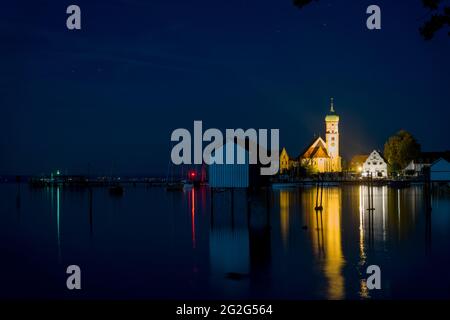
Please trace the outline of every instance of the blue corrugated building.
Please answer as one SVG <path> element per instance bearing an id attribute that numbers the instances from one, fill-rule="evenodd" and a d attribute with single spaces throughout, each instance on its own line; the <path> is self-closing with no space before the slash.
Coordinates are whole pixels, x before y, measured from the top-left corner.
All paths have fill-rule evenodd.
<path id="1" fill-rule="evenodd" d="M 236 139 L 233 141 L 228 141 L 220 148 L 215 151 L 218 153 L 222 153 L 223 157 L 223 164 L 214 163 L 209 165 L 208 172 L 208 177 L 210 188 L 255 188 L 267 185 L 269 179 L 268 176 L 261 176 L 260 171 L 261 165 L 257 164 L 250 164 L 249 162 L 250 156 L 248 144 L 248 139 L 247 143 Z M 226 164 L 226 150 L 231 147 L 231 143 L 234 150 L 234 164 Z M 237 160 L 238 154 L 245 155 L 245 164 L 238 164 Z M 216 155 L 212 155 L 212 159 L 214 159 Z M 256 145 L 255 150 L 258 150 Z"/>

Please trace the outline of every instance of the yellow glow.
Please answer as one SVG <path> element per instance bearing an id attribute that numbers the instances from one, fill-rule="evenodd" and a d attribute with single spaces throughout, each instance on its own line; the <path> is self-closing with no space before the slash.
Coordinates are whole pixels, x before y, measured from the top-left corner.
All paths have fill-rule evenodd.
<path id="1" fill-rule="evenodd" d="M 284 247 L 286 248 L 288 243 L 289 231 L 289 204 L 290 206 L 289 199 L 289 192 L 287 191 L 280 191 L 280 222 L 281 234 Z"/>
<path id="2" fill-rule="evenodd" d="M 304 208 L 309 217 L 309 222 L 314 232 L 311 234 L 312 238 L 313 248 L 318 262 L 322 264 L 324 275 L 327 280 L 327 286 L 326 290 L 328 299 L 336 300 L 345 298 L 345 287 L 344 278 L 342 274 L 342 269 L 345 263 L 342 249 L 341 228 L 341 190 L 338 188 L 324 188 L 323 193 L 323 211 L 316 213 L 314 209 L 315 203 L 315 189 L 310 189 L 305 196 L 307 199 L 302 199 L 305 207 Z"/>

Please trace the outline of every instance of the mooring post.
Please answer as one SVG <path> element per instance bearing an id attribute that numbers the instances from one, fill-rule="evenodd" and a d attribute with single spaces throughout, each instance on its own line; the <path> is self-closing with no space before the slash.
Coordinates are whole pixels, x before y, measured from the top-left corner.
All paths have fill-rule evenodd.
<path id="1" fill-rule="evenodd" d="M 21 190 L 20 186 L 21 182 L 21 178 L 20 176 L 16 176 L 17 191 L 16 198 L 16 208 L 19 209 L 20 209 L 21 203 L 21 194 L 20 196 Z"/>
<path id="2" fill-rule="evenodd" d="M 431 168 L 427 167 L 423 169 L 425 170 L 424 175 L 425 180 L 424 189 L 425 202 L 426 206 L 426 214 L 431 214 L 432 208 L 432 200 L 431 202 L 432 196 L 432 189 L 431 180 L 430 169 Z"/>
<path id="3" fill-rule="evenodd" d="M 324 182 L 322 177 L 321 186 L 321 187 L 320 191 L 321 189 L 320 196 L 320 210 L 322 210 L 323 206 L 322 207 L 323 192 Z"/>
<path id="4" fill-rule="evenodd" d="M 269 226 L 270 226 L 270 209 L 271 203 L 269 194 L 270 192 L 269 186 L 267 186 L 266 189 L 266 225 Z"/>
<path id="5" fill-rule="evenodd" d="M 319 206 L 319 188 L 320 186 L 321 190 L 320 192 L 322 193 L 323 187 L 323 186 L 320 180 L 320 176 L 318 176 L 316 191 L 316 204 L 315 208 L 316 212 L 323 209 L 322 204 L 321 202 Z M 320 200 L 322 203 L 322 194 L 321 195 L 321 200 Z"/>
<path id="6" fill-rule="evenodd" d="M 316 185 L 316 201 L 315 210 L 318 210 L 318 204 L 319 188 L 319 180 L 317 180 Z"/>
<path id="7" fill-rule="evenodd" d="M 210 189 L 210 206 L 211 210 L 210 219 L 210 224 L 211 228 L 213 227 L 214 215 L 214 189 L 212 186 Z"/>
<path id="8" fill-rule="evenodd" d="M 234 188 L 231 188 L 231 218 L 232 230 L 234 230 Z"/>
<path id="9" fill-rule="evenodd" d="M 89 218 L 90 232 L 90 236 L 92 236 L 93 232 L 93 194 L 92 189 L 93 188 L 89 187 Z"/>
<path id="10" fill-rule="evenodd" d="M 368 190 L 368 206 L 367 210 L 369 211 L 369 219 L 370 217 L 370 213 L 374 210 L 373 205 L 373 183 L 372 174 L 371 172 L 368 176 L 367 184 Z"/>
<path id="11" fill-rule="evenodd" d="M 247 222 L 248 228 L 250 227 L 251 211 L 251 197 L 249 187 L 247 187 L 246 190 L 246 195 L 247 213 Z"/>
<path id="12" fill-rule="evenodd" d="M 370 196 L 369 207 L 370 209 L 368 210 L 372 210 L 373 199 L 372 196 L 373 192 L 372 185 L 372 173 L 370 174 L 369 187 L 369 198 Z"/>

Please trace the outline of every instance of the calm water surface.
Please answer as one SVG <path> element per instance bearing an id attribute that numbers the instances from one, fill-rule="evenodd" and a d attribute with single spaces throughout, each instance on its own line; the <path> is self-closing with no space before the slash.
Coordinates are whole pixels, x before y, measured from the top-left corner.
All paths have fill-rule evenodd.
<path id="1" fill-rule="evenodd" d="M 381 187 L 374 187 L 373 214 L 369 215 L 367 187 L 353 186 L 325 188 L 323 196 L 323 213 L 315 213 L 315 188 L 276 190 L 255 195 L 248 201 L 243 191 L 235 191 L 233 199 L 230 192 L 216 193 L 212 205 L 209 189 L 204 188 L 181 192 L 166 192 L 163 188 L 126 186 L 123 197 L 112 197 L 105 188 L 81 189 L 57 188 L 31 189 L 26 185 L 0 184 L 0 243 L 1 265 L 0 297 L 9 298 L 201 298 L 350 299 L 425 298 L 450 298 L 450 196 L 433 196 L 431 217 L 427 218 L 421 186 L 398 190 Z M 82 290 L 75 292 L 66 290 L 66 266 L 78 264 L 82 271 Z M 382 274 L 382 290 L 368 290 L 365 283 L 367 265 L 379 264 Z"/>

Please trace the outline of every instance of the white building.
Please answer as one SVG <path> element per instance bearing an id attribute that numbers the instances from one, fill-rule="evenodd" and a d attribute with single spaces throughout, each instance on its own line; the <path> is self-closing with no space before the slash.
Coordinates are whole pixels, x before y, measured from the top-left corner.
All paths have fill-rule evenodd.
<path id="1" fill-rule="evenodd" d="M 417 175 L 422 172 L 423 168 L 430 166 L 430 164 L 417 161 L 418 160 L 411 160 L 407 166 L 403 169 L 404 174 Z"/>
<path id="2" fill-rule="evenodd" d="M 441 152 L 421 152 L 420 156 L 413 160 L 403 169 L 404 174 L 409 175 L 417 176 L 423 173 L 423 170 L 430 167 L 435 162 L 441 158 L 446 159 L 450 159 L 450 151 L 445 151 Z"/>
<path id="3" fill-rule="evenodd" d="M 449 162 L 443 158 L 441 158 L 437 160 L 431 165 L 430 171 L 430 175 L 431 181 L 433 181 L 450 182 L 450 162 Z"/>
<path id="4" fill-rule="evenodd" d="M 388 176 L 388 165 L 386 160 L 382 157 L 380 153 L 374 150 L 368 157 L 363 164 L 362 169 L 362 177 L 368 177 L 372 176 L 374 179 L 385 178 Z"/>

